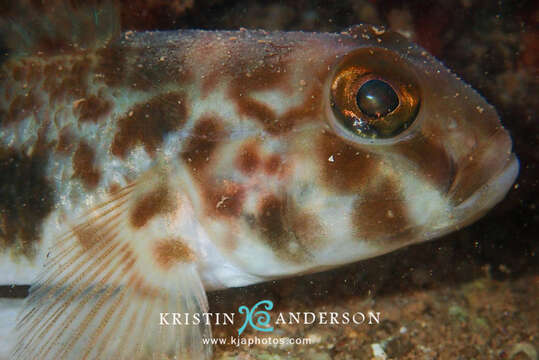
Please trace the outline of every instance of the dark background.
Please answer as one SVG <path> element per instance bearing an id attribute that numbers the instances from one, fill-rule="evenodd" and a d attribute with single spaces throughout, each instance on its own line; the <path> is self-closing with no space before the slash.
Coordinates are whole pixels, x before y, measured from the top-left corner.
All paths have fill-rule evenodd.
<path id="1" fill-rule="evenodd" d="M 532 349 L 538 350 L 539 298 L 538 235 L 539 231 L 538 194 L 539 123 L 537 118 L 539 81 L 539 10 L 535 1 L 442 0 L 436 1 L 353 1 L 246 1 L 207 0 L 177 1 L 124 1 L 122 14 L 123 29 L 174 29 L 187 28 L 218 29 L 259 28 L 270 30 L 341 31 L 359 22 L 385 25 L 407 34 L 434 55 L 486 97 L 497 109 L 505 126 L 512 134 L 515 151 L 521 162 L 520 176 L 506 199 L 475 224 L 438 240 L 412 246 L 390 254 L 325 273 L 272 282 L 241 289 L 234 289 L 210 294 L 211 312 L 234 312 L 242 303 L 251 306 L 261 299 L 272 299 L 279 311 L 323 311 L 374 308 L 387 318 L 382 325 L 373 329 L 348 329 L 317 326 L 281 329 L 283 336 L 318 336 L 323 340 L 317 345 L 284 349 L 257 347 L 236 349 L 223 347 L 216 350 L 218 359 L 230 356 L 256 360 L 270 354 L 276 358 L 372 359 L 372 343 L 380 343 L 390 358 L 488 359 L 533 359 Z M 214 335 L 235 335 L 234 329 L 214 329 Z M 403 325 L 409 332 L 401 333 Z"/>
<path id="2" fill-rule="evenodd" d="M 441 0 L 436 1 L 348 0 L 332 1 L 200 0 L 122 0 L 122 30 L 147 30 L 192 28 L 215 29 L 259 28 L 269 30 L 341 31 L 360 22 L 384 25 L 407 34 L 469 83 L 497 108 L 505 127 L 510 131 L 522 167 L 515 185 L 506 198 L 482 219 L 467 228 L 438 240 L 412 246 L 387 255 L 328 272 L 209 294 L 211 311 L 234 312 L 242 304 L 252 305 L 262 299 L 272 299 L 279 311 L 330 311 L 334 309 L 376 309 L 386 318 L 382 325 L 372 329 L 352 329 L 312 327 L 281 329 L 283 336 L 305 336 L 322 333 L 320 345 L 285 349 L 263 348 L 216 348 L 217 358 L 236 357 L 261 360 L 266 353 L 275 358 L 368 359 L 372 357 L 370 344 L 383 342 L 387 355 L 393 358 L 488 359 L 532 359 L 529 349 L 538 349 L 539 287 L 538 235 L 539 231 L 538 194 L 539 123 L 537 118 L 539 86 L 539 10 L 535 1 Z M 235 329 L 213 329 L 216 335 L 234 334 Z M 12 296 L 26 289 L 11 289 Z"/>

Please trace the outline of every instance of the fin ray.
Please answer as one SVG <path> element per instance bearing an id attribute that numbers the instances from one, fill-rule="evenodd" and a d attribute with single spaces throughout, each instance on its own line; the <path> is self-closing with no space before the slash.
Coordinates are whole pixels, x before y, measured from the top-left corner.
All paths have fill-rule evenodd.
<path id="1" fill-rule="evenodd" d="M 144 181 L 128 185 L 85 213 L 82 218 L 68 225 L 69 229 L 61 235 L 36 283 L 31 287 L 24 311 L 17 326 L 19 337 L 12 358 L 69 359 L 85 359 L 141 359 L 151 357 L 205 359 L 211 357 L 211 349 L 202 345 L 202 338 L 211 336 L 210 325 L 160 326 L 160 312 L 200 313 L 208 310 L 207 299 L 191 253 L 183 257 L 179 256 L 172 264 L 159 265 L 159 257 L 154 254 L 160 241 L 171 239 L 181 242 L 181 237 L 173 238 L 181 228 L 169 222 L 181 220 L 180 202 L 170 200 L 138 229 L 132 223 L 133 209 L 140 205 L 137 201 L 154 193 L 165 186 L 171 199 L 177 199 L 179 195 L 174 192 L 163 176 L 146 176 Z"/>

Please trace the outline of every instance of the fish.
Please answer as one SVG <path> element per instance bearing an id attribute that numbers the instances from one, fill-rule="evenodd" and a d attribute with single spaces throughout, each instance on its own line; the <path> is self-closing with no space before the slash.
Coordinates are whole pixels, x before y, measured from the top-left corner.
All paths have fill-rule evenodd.
<path id="1" fill-rule="evenodd" d="M 518 175 L 519 167 L 510 136 L 493 108 L 483 97 L 418 45 L 385 27 L 361 24 L 339 33 L 186 30 L 121 32 L 115 2 L 81 6 L 57 1 L 41 7 L 24 2 L 13 4 L 0 22 L 6 54 L 0 64 L 0 282 L 6 285 L 32 285 L 22 306 L 6 299 L 0 301 L 3 323 L 1 348 L 12 359 L 142 359 L 146 358 L 211 359 L 212 349 L 201 340 L 212 336 L 209 324 L 168 327 L 159 325 L 160 313 L 204 313 L 209 311 L 206 292 L 327 270 L 442 236 L 473 223 L 504 198 Z"/>

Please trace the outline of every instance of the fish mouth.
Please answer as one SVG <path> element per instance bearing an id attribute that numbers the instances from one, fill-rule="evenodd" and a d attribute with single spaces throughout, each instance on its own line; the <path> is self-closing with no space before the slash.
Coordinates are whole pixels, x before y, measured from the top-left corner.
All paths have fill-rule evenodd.
<path id="1" fill-rule="evenodd" d="M 520 167 L 518 159 L 514 153 L 511 153 L 507 159 L 504 167 L 500 170 L 485 183 L 474 191 L 469 197 L 455 206 L 451 206 L 443 217 L 446 221 L 438 221 L 438 225 L 423 234 L 423 238 L 430 239 L 439 237 L 460 229 L 474 222 L 483 216 L 493 207 L 503 199 L 510 190 L 518 175 Z"/>
<path id="2" fill-rule="evenodd" d="M 518 159 L 514 153 L 511 153 L 504 167 L 493 176 L 483 185 L 479 188 L 469 197 L 454 208 L 454 216 L 458 219 L 463 219 L 458 225 L 465 226 L 476 220 L 483 215 L 490 209 L 502 200 L 506 195 L 515 181 L 518 175 L 520 166 Z"/>

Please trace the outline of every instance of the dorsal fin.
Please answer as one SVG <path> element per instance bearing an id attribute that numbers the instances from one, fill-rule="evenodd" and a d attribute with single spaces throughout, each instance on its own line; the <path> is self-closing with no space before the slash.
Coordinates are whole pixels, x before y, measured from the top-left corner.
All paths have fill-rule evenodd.
<path id="1" fill-rule="evenodd" d="M 9 56 L 43 54 L 53 54 L 72 51 L 78 49 L 100 48 L 105 45 L 120 34 L 120 22 L 118 5 L 111 1 L 100 2 L 96 0 L 81 1 L 46 0 L 38 2 L 27 0 L 6 2 L 0 10 L 0 21 L 1 45 L 7 49 Z"/>

